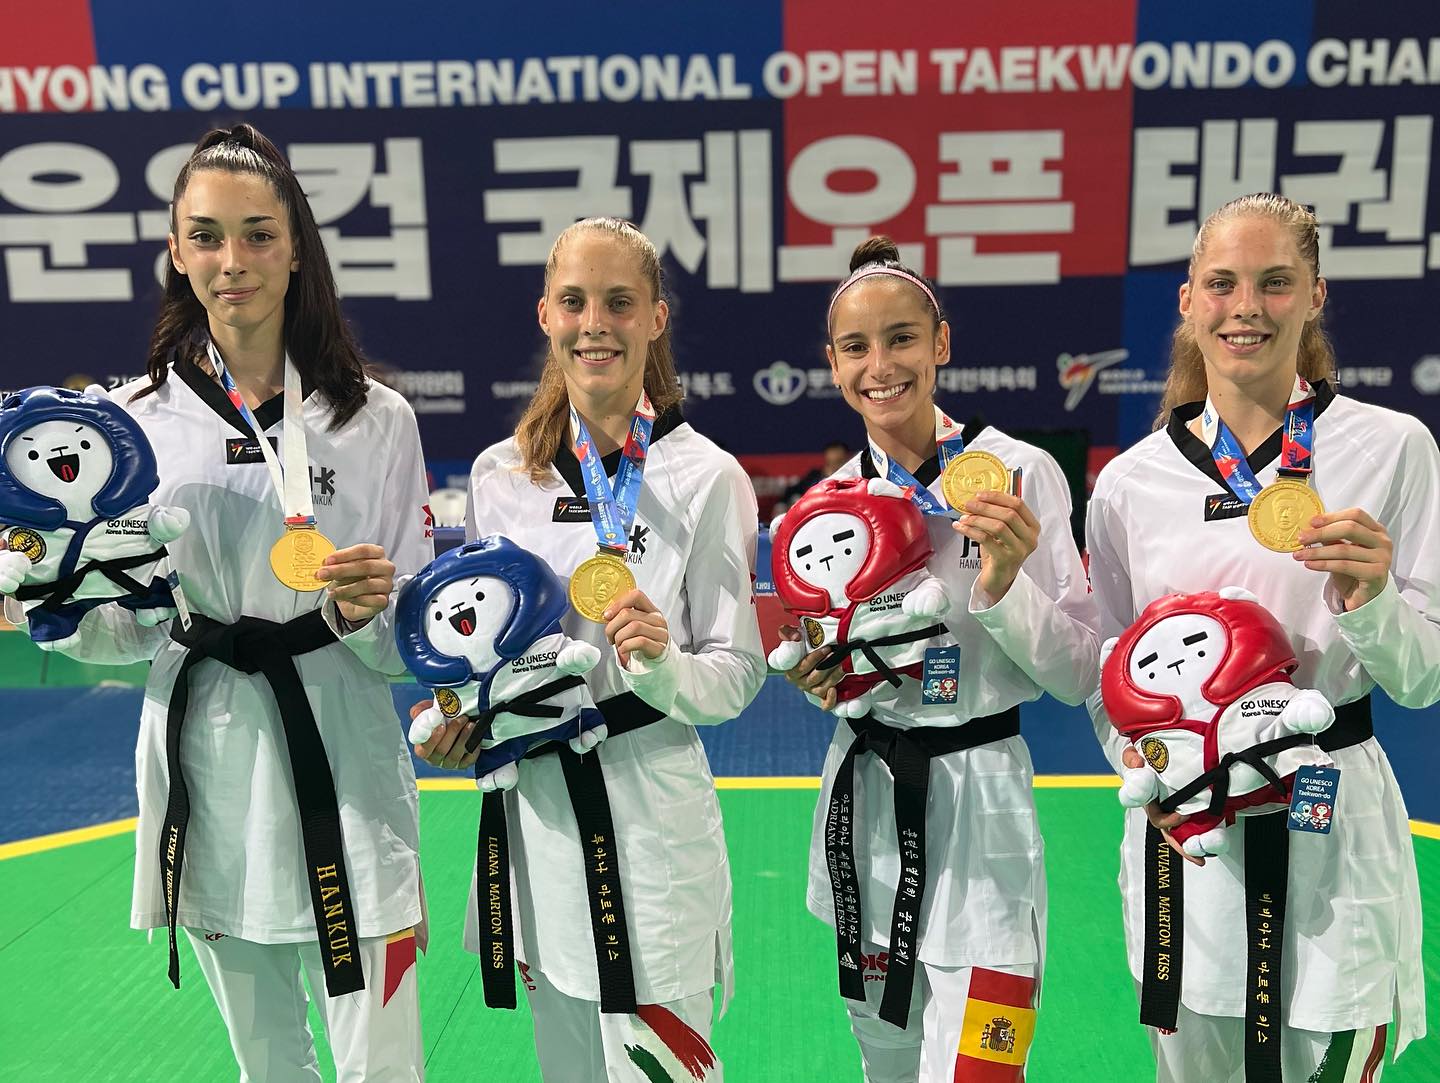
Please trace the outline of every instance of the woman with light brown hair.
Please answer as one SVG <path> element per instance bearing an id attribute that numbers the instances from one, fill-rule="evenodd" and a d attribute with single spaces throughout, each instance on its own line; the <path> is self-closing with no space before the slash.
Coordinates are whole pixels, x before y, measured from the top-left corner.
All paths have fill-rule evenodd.
<path id="1" fill-rule="evenodd" d="M 489 1005 L 514 1007 L 513 960 L 528 992 L 541 1071 L 547 1080 L 575 1083 L 672 1078 L 720 1079 L 721 1065 L 708 1044 L 713 1007 L 723 1008 L 732 988 L 729 866 L 714 783 L 696 728 L 736 717 L 758 691 L 765 672 L 751 591 L 758 516 L 751 484 L 735 459 L 690 427 L 682 417 L 659 260 L 653 244 L 629 222 L 597 217 L 562 231 L 549 255 L 536 316 L 549 345 L 538 389 L 513 436 L 481 453 L 471 471 L 467 535 L 501 533 L 545 560 L 569 584 L 573 610 L 562 620 L 564 633 L 602 648 L 603 659 L 585 678 L 604 721 L 598 749 L 546 744 L 485 785 L 509 785 L 497 840 L 508 845 L 519 933 L 480 922 L 472 898 L 466 946 L 480 953 Z M 472 765 L 474 724 L 462 716 L 437 731 L 417 752 L 436 765 L 457 768 Z M 479 899 L 504 898 L 511 880 L 500 859 L 477 888 Z"/>
<path id="2" fill-rule="evenodd" d="M 1157 431 L 1109 463 L 1097 479 L 1087 521 L 1090 575 L 1105 637 L 1117 636 L 1161 595 L 1238 587 L 1250 592 L 1280 620 L 1297 652 L 1296 685 L 1318 689 L 1336 708 L 1336 722 L 1318 738 L 1340 774 L 1329 833 L 1287 832 L 1287 812 L 1248 817 L 1224 854 L 1171 860 L 1167 830 L 1182 822 L 1153 804 L 1128 814 L 1120 872 L 1129 957 L 1162 1083 L 1324 1079 L 1337 1083 L 1379 1079 L 1388 1026 L 1396 1026 L 1396 1053 L 1425 1032 L 1418 882 L 1404 801 L 1371 726 L 1369 692 L 1377 684 L 1401 706 L 1423 707 L 1440 699 L 1440 553 L 1440 453 L 1430 432 L 1415 418 L 1336 394 L 1334 356 L 1322 324 L 1328 287 L 1320 273 L 1318 225 L 1312 212 L 1282 196 L 1257 193 L 1215 210 L 1199 229 L 1179 304 L 1170 375 Z M 1098 736 L 1116 770 L 1142 762 L 1112 728 L 1097 694 L 1090 703 Z M 1168 910 L 1157 903 L 1178 884 L 1181 895 Z"/>

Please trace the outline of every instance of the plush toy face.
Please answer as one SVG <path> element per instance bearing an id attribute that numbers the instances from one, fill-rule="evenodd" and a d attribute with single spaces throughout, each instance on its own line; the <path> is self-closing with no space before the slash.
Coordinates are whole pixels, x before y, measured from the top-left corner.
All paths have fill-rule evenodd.
<path id="1" fill-rule="evenodd" d="M 435 650 L 446 656 L 467 659 L 477 669 L 487 668 L 499 658 L 495 651 L 495 642 L 515 607 L 515 599 L 509 585 L 500 578 L 486 576 L 453 581 L 435 593 L 426 606 L 424 627 L 426 637 Z"/>
<path id="2" fill-rule="evenodd" d="M 70 421 L 55 420 L 43 422 L 15 433 L 9 442 L 5 454 L 5 465 L 15 481 L 37 494 L 54 498 L 64 504 L 69 518 L 84 521 L 94 517 L 92 500 L 108 483 L 114 467 L 113 455 L 108 441 L 100 431 L 91 425 Z"/>
<path id="3" fill-rule="evenodd" d="M 1227 636 L 1223 625 L 1213 618 L 1197 614 L 1177 614 L 1158 622 L 1136 641 L 1130 656 L 1129 676 L 1135 687 L 1149 693 L 1174 696 L 1180 700 L 1185 716 L 1193 718 L 1208 716 L 1207 703 L 1202 691 L 1203 686 L 1216 671 L 1225 655 Z"/>
<path id="4" fill-rule="evenodd" d="M 797 530 L 790 542 L 787 556 L 794 574 L 806 584 L 828 591 L 832 607 L 841 604 L 847 586 L 862 567 L 870 547 L 870 531 L 865 521 L 855 514 L 826 512 L 809 519 Z"/>

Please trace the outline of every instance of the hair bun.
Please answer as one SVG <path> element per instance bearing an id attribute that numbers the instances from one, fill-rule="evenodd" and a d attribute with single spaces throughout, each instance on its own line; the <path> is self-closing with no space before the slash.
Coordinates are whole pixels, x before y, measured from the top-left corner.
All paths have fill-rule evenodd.
<path id="1" fill-rule="evenodd" d="M 899 262 L 899 251 L 894 241 L 887 234 L 867 238 L 858 244 L 854 250 L 850 260 L 849 269 L 852 273 L 859 268 L 868 264 L 887 261 Z"/>

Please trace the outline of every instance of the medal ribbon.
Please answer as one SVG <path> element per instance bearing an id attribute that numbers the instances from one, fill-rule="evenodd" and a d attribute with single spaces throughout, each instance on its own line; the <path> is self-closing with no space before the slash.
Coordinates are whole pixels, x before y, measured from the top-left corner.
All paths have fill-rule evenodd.
<path id="1" fill-rule="evenodd" d="M 909 498 L 924 514 L 958 519 L 959 515 L 946 507 L 942 500 L 936 497 L 910 473 L 880 450 L 873 440 L 868 440 L 869 450 L 877 472 L 907 491 Z M 936 447 L 941 471 L 965 449 L 961 427 L 946 415 L 938 406 L 934 406 Z"/>
<path id="2" fill-rule="evenodd" d="M 208 344 L 209 358 L 225 392 L 254 434 L 269 471 L 275 491 L 280 500 L 287 528 L 300 527 L 313 528 L 315 521 L 309 476 L 307 444 L 303 418 L 303 395 L 300 376 L 287 351 L 285 358 L 283 445 L 284 464 L 283 468 L 253 412 L 244 401 L 212 339 Z"/>
<path id="3" fill-rule="evenodd" d="M 574 454 L 580 465 L 591 518 L 602 551 L 621 555 L 627 550 L 630 530 L 636 514 L 648 447 L 656 416 L 647 395 L 642 391 L 629 428 L 612 490 L 600 457 L 582 419 L 572 405 L 569 411 Z"/>
<path id="4" fill-rule="evenodd" d="M 1282 444 L 1279 469 L 1283 476 L 1305 478 L 1311 471 L 1315 401 L 1314 389 L 1303 378 L 1297 375 L 1282 424 Z M 1210 447 L 1215 462 L 1227 485 L 1238 499 L 1248 505 L 1259 495 L 1262 487 L 1248 464 L 1245 454 L 1238 441 L 1220 417 L 1211 400 L 1207 397 L 1202 418 L 1203 439 Z"/>

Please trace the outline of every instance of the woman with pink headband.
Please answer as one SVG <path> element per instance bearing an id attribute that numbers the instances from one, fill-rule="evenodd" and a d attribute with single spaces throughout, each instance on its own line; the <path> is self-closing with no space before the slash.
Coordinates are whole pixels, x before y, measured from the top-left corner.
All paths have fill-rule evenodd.
<path id="1" fill-rule="evenodd" d="M 834 292 L 828 311 L 827 355 L 835 386 L 865 423 L 866 448 L 832 476 L 889 478 L 924 511 L 934 552 L 927 569 L 943 581 L 953 604 L 944 620 L 958 647 L 958 681 L 906 681 L 895 697 L 862 718 L 840 720 L 825 765 L 811 851 L 809 906 L 823 920 L 837 926 L 837 970 L 868 1083 L 1021 1080 L 1035 1026 L 1036 995 L 1043 967 L 1047 889 L 1031 787 L 1034 773 L 1019 721 L 1018 705 L 1046 692 L 1072 705 L 1097 685 L 1096 615 L 1070 529 L 1070 490 L 1057 463 L 1045 452 L 977 421 L 958 425 L 933 400 L 937 369 L 951 360 L 950 329 L 934 290 L 918 272 L 902 265 L 889 237 L 869 238 L 854 250 L 850 274 Z M 808 654 L 786 674 L 827 709 L 834 706 L 841 669 L 823 667 L 827 646 Z M 956 669 L 957 656 L 935 657 L 936 668 Z"/>

